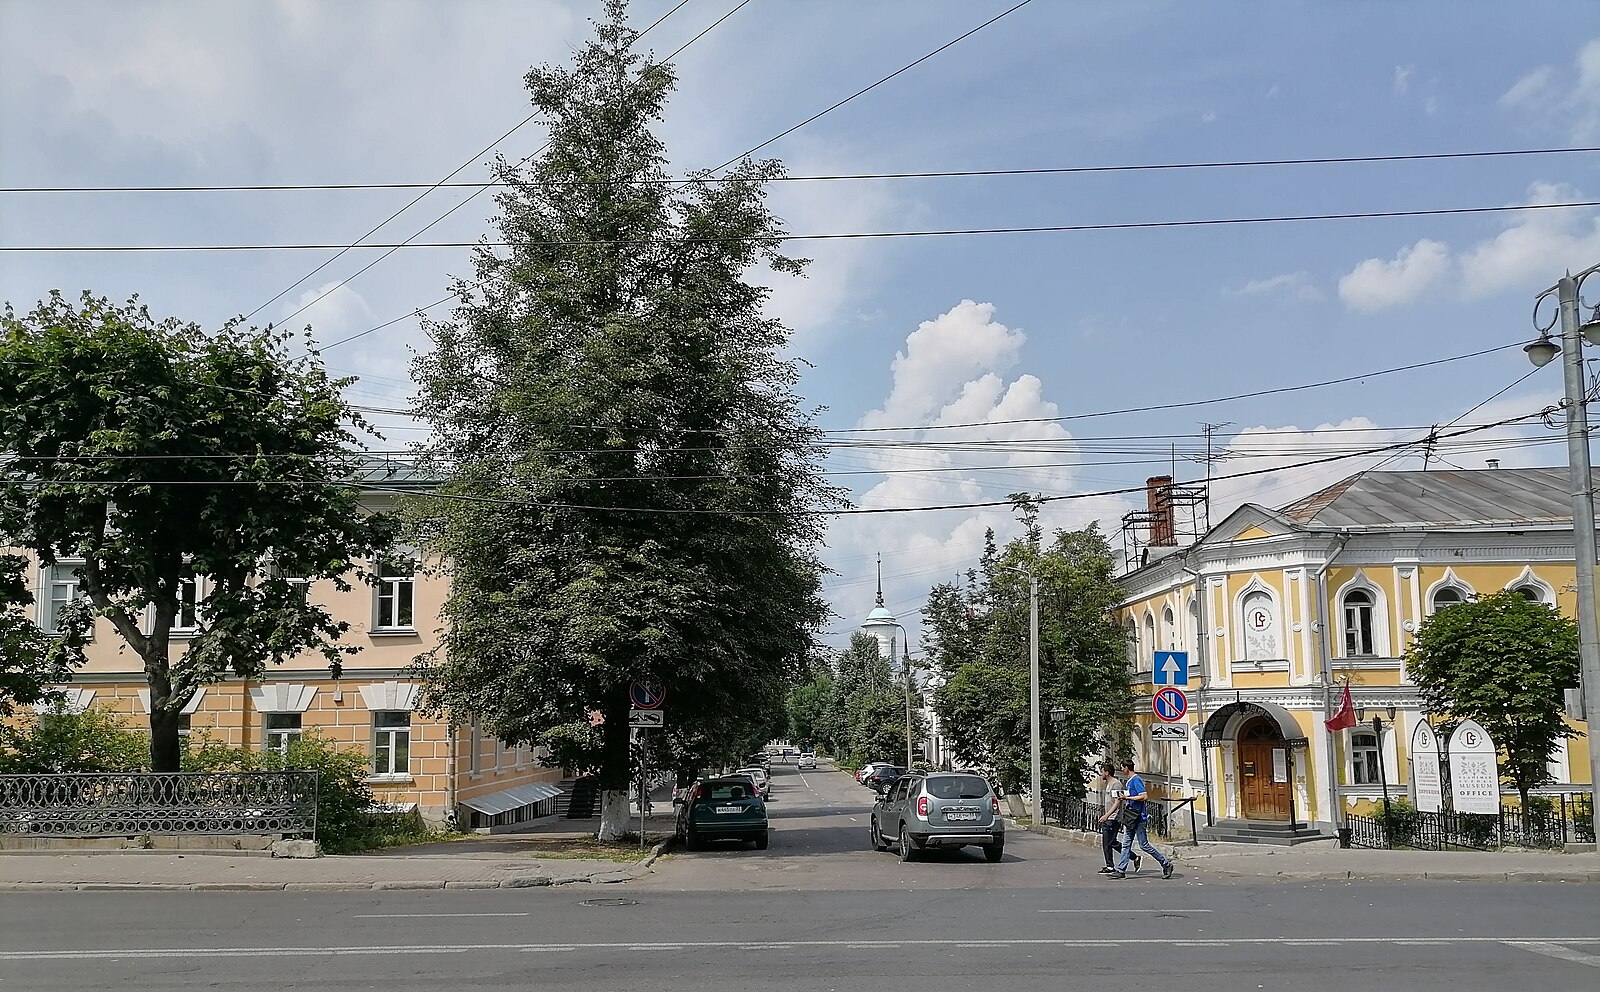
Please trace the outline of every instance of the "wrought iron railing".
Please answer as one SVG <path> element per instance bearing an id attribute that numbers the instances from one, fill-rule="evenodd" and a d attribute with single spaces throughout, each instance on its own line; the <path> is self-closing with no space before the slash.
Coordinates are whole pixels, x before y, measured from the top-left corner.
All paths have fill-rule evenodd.
<path id="1" fill-rule="evenodd" d="M 1351 847 L 1386 849 L 1405 848 L 1424 850 L 1497 850 L 1505 847 L 1560 848 L 1571 842 L 1593 842 L 1592 794 L 1564 794 L 1551 797 L 1532 797 L 1527 807 L 1503 805 L 1498 814 L 1478 814 L 1418 811 L 1407 806 L 1368 816 L 1351 814 L 1347 818 L 1348 842 Z"/>
<path id="2" fill-rule="evenodd" d="M 318 773 L 314 771 L 275 772 L 0 775 L 0 836 L 113 837 L 152 834 L 197 834 L 252 833 L 315 836 L 316 826 Z"/>
<path id="3" fill-rule="evenodd" d="M 1067 829 L 1095 833 L 1102 829 L 1098 819 L 1105 814 L 1106 806 L 1063 793 L 1046 790 L 1042 794 L 1041 810 L 1044 824 L 1049 825 L 1053 819 L 1055 824 Z M 1160 800 L 1151 799 L 1146 804 L 1148 833 L 1164 838 L 1170 836 L 1170 819 L 1167 804 Z"/>

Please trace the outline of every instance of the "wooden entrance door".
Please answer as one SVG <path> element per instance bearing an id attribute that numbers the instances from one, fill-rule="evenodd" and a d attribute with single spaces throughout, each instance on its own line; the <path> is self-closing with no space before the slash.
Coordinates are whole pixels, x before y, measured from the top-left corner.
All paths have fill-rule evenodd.
<path id="1" fill-rule="evenodd" d="M 1245 819 L 1287 821 L 1290 817 L 1290 754 L 1278 728 L 1264 717 L 1256 717 L 1241 728 L 1237 738 L 1238 772 L 1242 812 Z"/>

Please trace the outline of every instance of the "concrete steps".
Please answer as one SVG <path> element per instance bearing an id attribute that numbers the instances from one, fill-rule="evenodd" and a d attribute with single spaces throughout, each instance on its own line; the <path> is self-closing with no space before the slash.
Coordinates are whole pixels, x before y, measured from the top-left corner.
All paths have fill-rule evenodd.
<path id="1" fill-rule="evenodd" d="M 1214 825 L 1200 828 L 1199 839 L 1203 841 L 1288 846 L 1324 841 L 1337 841 L 1336 835 L 1323 833 L 1305 824 L 1300 824 L 1293 830 L 1288 822 L 1236 820 L 1218 820 Z"/>

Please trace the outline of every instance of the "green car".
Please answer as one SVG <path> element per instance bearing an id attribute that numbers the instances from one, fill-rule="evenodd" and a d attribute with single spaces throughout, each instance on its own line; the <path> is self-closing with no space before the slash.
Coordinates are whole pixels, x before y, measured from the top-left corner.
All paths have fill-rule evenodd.
<path id="1" fill-rule="evenodd" d="M 757 850 L 766 850 L 769 840 L 769 826 L 765 804 L 749 777 L 735 776 L 702 780 L 696 783 L 678 808 L 676 834 L 687 850 L 699 850 L 705 841 L 724 840 L 752 841 Z"/>

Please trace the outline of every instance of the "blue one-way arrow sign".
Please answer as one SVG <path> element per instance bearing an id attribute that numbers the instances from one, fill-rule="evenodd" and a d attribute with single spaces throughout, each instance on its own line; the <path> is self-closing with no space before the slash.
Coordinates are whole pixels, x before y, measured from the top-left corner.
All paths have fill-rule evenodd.
<path id="1" fill-rule="evenodd" d="M 1189 682 L 1189 668 L 1187 652 L 1171 651 L 1158 651 L 1154 653 L 1153 684 L 1159 686 L 1187 686 Z"/>

